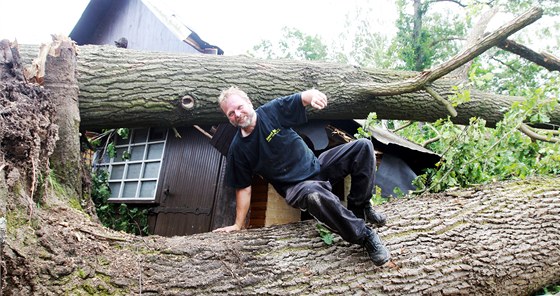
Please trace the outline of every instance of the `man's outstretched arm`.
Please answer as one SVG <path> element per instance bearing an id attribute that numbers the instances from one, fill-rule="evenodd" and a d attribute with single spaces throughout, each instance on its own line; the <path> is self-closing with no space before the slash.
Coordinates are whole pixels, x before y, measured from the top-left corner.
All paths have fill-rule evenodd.
<path id="1" fill-rule="evenodd" d="M 214 232 L 225 232 L 238 231 L 244 228 L 245 223 L 248 211 L 250 206 L 251 196 L 251 186 L 245 187 L 247 188 L 236 189 L 236 215 L 235 224 L 233 225 L 220 228 L 214 230 Z"/>

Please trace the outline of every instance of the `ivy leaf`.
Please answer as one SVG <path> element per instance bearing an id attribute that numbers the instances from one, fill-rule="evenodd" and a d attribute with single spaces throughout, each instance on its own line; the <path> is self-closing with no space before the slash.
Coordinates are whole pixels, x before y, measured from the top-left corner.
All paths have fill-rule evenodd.
<path id="1" fill-rule="evenodd" d="M 331 231 L 326 228 L 326 227 L 319 223 L 317 223 L 316 226 L 316 228 L 323 241 L 328 245 L 332 245 L 334 238 L 334 237 Z"/>

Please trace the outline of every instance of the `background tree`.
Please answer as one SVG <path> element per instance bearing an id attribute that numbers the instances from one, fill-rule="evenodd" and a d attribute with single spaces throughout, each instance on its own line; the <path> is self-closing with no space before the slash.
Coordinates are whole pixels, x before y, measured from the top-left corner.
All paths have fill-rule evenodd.
<path id="1" fill-rule="evenodd" d="M 269 40 L 263 40 L 258 44 L 254 46 L 252 51 L 249 52 L 250 56 L 267 59 L 282 59 L 305 60 L 327 60 L 327 47 L 319 36 L 310 36 L 294 28 L 284 27 L 282 30 L 283 34 L 280 41 L 276 44 Z"/>
<path id="2" fill-rule="evenodd" d="M 400 121 L 384 121 L 384 127 L 396 130 L 399 134 L 442 154 L 444 161 L 435 169 L 418 179 L 417 185 L 433 191 L 440 191 L 453 186 L 464 186 L 492 181 L 546 174 L 558 174 L 560 170 L 558 164 L 559 144 L 538 141 L 520 131 L 525 121 L 547 125 L 548 120 L 546 112 L 558 104 L 560 78 L 557 72 L 551 72 L 503 49 L 496 48 L 475 59 L 469 70 L 467 79 L 456 86 L 456 94 L 449 98 L 455 105 L 470 101 L 470 94 L 462 88 L 470 85 L 498 93 L 526 97 L 526 102 L 515 106 L 495 129 L 486 129 L 484 120 L 473 118 L 469 126 L 457 126 L 446 117 L 435 123 L 414 123 L 402 128 L 407 123 Z M 397 30 L 394 36 L 384 34 L 368 16 L 373 15 L 371 7 L 365 6 L 348 15 L 346 26 L 332 46 L 327 59 L 345 63 L 378 68 L 405 69 L 423 71 L 449 58 L 460 50 L 467 39 L 466 33 L 471 31 L 482 12 L 492 9 L 507 14 L 515 13 L 534 5 L 542 5 L 545 10 L 545 26 L 529 33 L 521 32 L 514 37 L 521 43 L 531 45 L 540 40 L 550 40 L 543 48 L 558 49 L 558 22 L 551 17 L 558 15 L 560 5 L 552 1 L 464 1 L 400 1 L 396 2 L 398 17 L 396 21 Z M 558 133 L 550 132 L 543 135 L 545 139 L 556 139 Z M 368 124 L 382 124 L 376 120 L 370 120 Z M 549 128 L 558 130 L 557 126 L 550 125 Z M 296 35 L 301 39 L 305 34 Z"/>
<path id="3" fill-rule="evenodd" d="M 470 22 L 469 20 L 465 20 L 464 16 L 451 10 L 450 8 L 442 7 L 440 1 L 428 1 L 414 0 L 411 7 L 411 1 L 399 0 L 396 4 L 399 15 L 396 25 L 398 31 L 394 41 L 399 57 L 403 63 L 402 69 L 420 71 L 430 68 L 433 65 L 446 60 L 457 52 L 461 45 L 461 41 L 465 39 L 466 29 Z"/>

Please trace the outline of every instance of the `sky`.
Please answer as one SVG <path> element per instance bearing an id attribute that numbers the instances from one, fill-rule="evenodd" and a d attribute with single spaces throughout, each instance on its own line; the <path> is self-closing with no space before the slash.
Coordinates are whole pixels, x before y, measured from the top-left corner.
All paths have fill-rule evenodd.
<path id="1" fill-rule="evenodd" d="M 285 0 L 279 1 L 245 0 L 182 1 L 174 0 L 151 0 L 163 5 L 164 8 L 180 17 L 188 27 L 196 32 L 202 39 L 223 49 L 227 55 L 242 54 L 263 40 L 273 40 L 280 37 L 284 26 L 295 28 L 309 35 L 318 35 L 328 43 L 343 30 L 346 14 L 355 11 L 357 3 L 374 5 L 376 14 L 372 19 L 381 23 L 393 23 L 396 12 L 391 0 Z M 0 0 L 2 12 L 0 19 L 0 39 L 16 40 L 22 44 L 37 44 L 51 42 L 51 34 L 69 35 L 90 0 Z"/>
<path id="2" fill-rule="evenodd" d="M 358 7 L 369 7 L 373 9 L 368 17 L 380 33 L 390 35 L 395 33 L 396 8 L 393 0 L 287 0 L 277 1 L 255 0 L 214 0 L 210 1 L 176 0 L 150 0 L 154 3 L 158 3 L 164 9 L 179 16 L 186 26 L 198 33 L 202 39 L 223 49 L 226 55 L 244 54 L 262 40 L 278 40 L 281 36 L 283 27 L 295 28 L 308 35 L 319 35 L 327 45 L 333 42 L 345 27 L 346 16 L 357 12 Z M 37 44 L 51 42 L 51 34 L 69 35 L 90 0 L 1 0 L 0 6 L 2 13 L 0 17 L 0 39 L 16 40 L 22 44 Z M 557 45 L 560 41 L 559 36 L 548 41 Z M 505 18 L 494 23 L 494 28 L 504 23 Z M 538 26 L 534 24 L 522 31 L 526 31 Z M 534 49 L 538 49 L 537 44 L 530 44 Z M 558 51 L 554 50 L 553 54 L 560 55 Z"/>

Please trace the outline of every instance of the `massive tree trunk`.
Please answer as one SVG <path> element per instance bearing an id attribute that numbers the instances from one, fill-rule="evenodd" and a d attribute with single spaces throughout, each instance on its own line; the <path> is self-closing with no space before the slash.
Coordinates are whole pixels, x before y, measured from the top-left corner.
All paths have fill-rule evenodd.
<path id="1" fill-rule="evenodd" d="M 39 210 L 30 221 L 25 213 L 12 212 L 12 225 L 19 226 L 9 230 L 3 253 L 7 273 L 3 290 L 6 295 L 48 295 L 96 293 L 123 295 L 301 295 L 337 294 L 360 295 L 530 295 L 540 288 L 560 280 L 560 209 L 560 182 L 556 179 L 537 179 L 528 181 L 498 183 L 468 191 L 457 191 L 411 199 L 397 199 L 378 207 L 389 216 L 389 225 L 378 230 L 392 254 L 392 261 L 381 268 L 374 266 L 360 246 L 347 244 L 336 235 L 333 246 L 323 243 L 312 221 L 227 234 L 213 233 L 167 238 L 157 236 L 137 237 L 108 230 L 93 222 L 83 212 L 52 201 L 48 210 Z"/>
<path id="2" fill-rule="evenodd" d="M 324 91 L 330 99 L 328 108 L 311 114 L 310 118 L 337 119 L 366 118 L 370 112 L 376 112 L 379 119 L 401 119 L 431 122 L 448 116 L 448 110 L 425 91 L 389 96 L 373 96 L 359 86 L 374 82 L 381 83 L 400 81 L 413 77 L 418 73 L 364 69 L 346 65 L 316 62 L 256 60 L 244 57 L 208 56 L 138 52 L 108 47 L 85 46 L 80 48 L 78 59 L 78 78 L 80 90 L 80 111 L 83 129 L 147 126 L 174 126 L 198 124 L 213 124 L 227 120 L 218 108 L 216 100 L 221 90 L 232 85 L 237 85 L 246 91 L 259 105 L 273 98 L 314 87 Z M 460 124 L 468 124 L 470 117 L 485 118 L 491 127 L 502 118 L 504 113 L 513 102 L 523 98 L 503 96 L 472 90 L 470 102 L 459 105 L 456 109 L 459 115 L 452 120 Z M 431 86 L 444 98 L 452 94 L 455 81 L 440 79 Z M 551 115 L 553 124 L 560 124 L 560 109 Z"/>
<path id="3" fill-rule="evenodd" d="M 108 230 L 93 220 L 71 196 L 65 196 L 48 176 L 48 163 L 56 138 L 53 104 L 39 87 L 11 81 L 4 83 L 4 77 L 19 73 L 3 67 L 15 64 L 6 62 L 1 64 L 0 178 L 0 289 L 3 295 L 114 294 L 118 295 L 203 294 L 245 295 L 350 294 L 403 294 L 528 295 L 545 285 L 560 281 L 560 231 L 556 226 L 560 219 L 560 183 L 557 178 L 498 183 L 466 191 L 456 191 L 410 199 L 398 199 L 380 206 L 379 210 L 388 214 L 390 223 L 378 231 L 393 255 L 392 261 L 384 267 L 375 267 L 360 246 L 350 245 L 337 237 L 333 246 L 324 245 L 312 221 L 227 234 L 211 233 L 169 238 L 155 236 L 139 237 Z M 261 104 L 272 97 L 315 86 L 325 91 L 331 98 L 331 109 L 313 115 L 325 118 L 358 117 L 375 110 L 383 118 L 401 118 L 427 121 L 439 112 L 446 115 L 447 109 L 423 93 L 378 97 L 365 90 L 372 84 L 401 80 L 416 74 L 367 70 L 332 64 L 283 61 L 261 61 L 240 57 L 189 56 L 121 50 L 105 47 L 81 47 L 78 56 L 78 76 L 82 127 L 89 128 L 213 123 L 223 121 L 214 101 L 220 90 L 234 83 L 242 87 Z M 459 122 L 469 112 L 488 119 L 501 117 L 500 108 L 517 99 L 477 93 L 472 102 L 457 109 Z M 432 87 L 444 95 L 453 82 L 439 81 Z"/>
<path id="4" fill-rule="evenodd" d="M 273 98 L 314 87 L 324 91 L 330 99 L 328 108 L 317 112 L 311 112 L 310 118 L 335 119 L 347 119 L 366 118 L 370 112 L 376 112 L 379 119 L 398 119 L 430 122 L 449 116 L 449 109 L 424 90 L 400 95 L 374 96 L 367 89 L 367 85 L 399 82 L 415 77 L 420 73 L 366 69 L 333 63 L 278 60 L 260 60 L 239 56 L 235 57 L 141 52 L 104 46 L 81 46 L 79 50 L 78 60 L 79 104 L 82 129 L 159 126 L 177 126 L 199 124 L 213 124 L 227 121 L 219 109 L 216 100 L 221 90 L 232 85 L 241 87 L 260 105 Z M 512 103 L 524 98 L 499 95 L 474 90 L 470 91 L 471 100 L 456 107 L 457 116 L 451 119 L 457 124 L 468 124 L 471 117 L 483 117 L 489 126 L 494 126 L 503 116 Z M 432 84 L 431 88 L 443 98 L 454 94 L 453 87 L 457 84 L 456 80 L 442 78 Z M 552 124 L 560 125 L 560 107 L 550 113 Z M 32 49 L 24 47 L 24 53 L 34 53 Z"/>
<path id="5" fill-rule="evenodd" d="M 242 87 L 258 106 L 273 98 L 314 87 L 326 93 L 330 99 L 328 108 L 311 114 L 310 118 L 335 119 L 347 119 L 366 118 L 370 112 L 376 112 L 379 119 L 398 119 L 430 122 L 452 115 L 455 123 L 468 124 L 471 117 L 483 117 L 489 126 L 493 126 L 501 119 L 512 103 L 524 99 L 470 90 L 471 100 L 450 111 L 450 103 L 442 103 L 442 99 L 455 94 L 453 88 L 458 82 L 452 79 L 445 79 L 441 77 L 471 60 L 488 49 L 499 44 L 506 38 L 541 17 L 543 9 L 533 8 L 506 25 L 478 40 L 475 46 L 466 49 L 445 63 L 424 72 L 404 72 L 367 69 L 341 64 L 319 62 L 280 60 L 261 60 L 240 56 L 233 57 L 152 52 L 142 52 L 105 46 L 83 46 L 79 48 L 78 62 L 79 104 L 82 129 L 159 126 L 177 126 L 199 124 L 213 124 L 227 121 L 217 106 L 216 100 L 221 90 L 232 85 Z M 552 124 L 560 125 L 560 107 L 550 113 Z M 30 61 L 35 50 L 21 46 L 26 60 Z"/>

